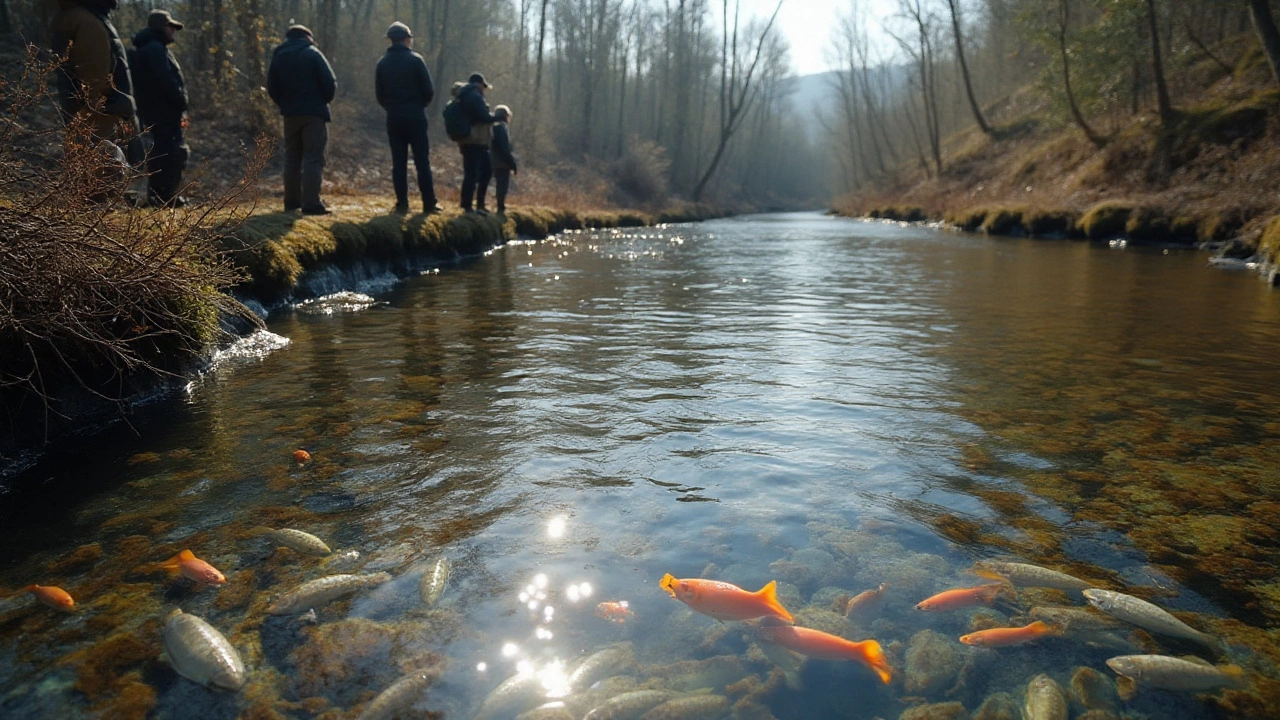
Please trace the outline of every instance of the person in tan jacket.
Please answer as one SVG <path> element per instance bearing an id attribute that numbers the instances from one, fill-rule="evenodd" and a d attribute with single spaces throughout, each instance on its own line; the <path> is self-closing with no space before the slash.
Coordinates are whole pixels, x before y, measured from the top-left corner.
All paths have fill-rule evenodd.
<path id="1" fill-rule="evenodd" d="M 83 118 L 98 139 L 113 142 L 117 125 L 123 120 L 135 123 L 135 105 L 132 96 L 132 85 L 124 46 L 108 15 L 118 6 L 118 0 L 59 0 L 59 10 L 52 23 L 52 51 L 61 62 L 56 74 L 60 106 L 64 122 L 69 125 L 77 118 Z"/>

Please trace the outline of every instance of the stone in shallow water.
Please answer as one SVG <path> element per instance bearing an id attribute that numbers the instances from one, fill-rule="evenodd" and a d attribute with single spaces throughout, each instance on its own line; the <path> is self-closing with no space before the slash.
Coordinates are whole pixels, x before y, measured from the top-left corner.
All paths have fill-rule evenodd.
<path id="1" fill-rule="evenodd" d="M 936 631 L 924 630 L 915 634 L 909 642 L 906 654 L 906 677 L 905 686 L 908 693 L 934 697 L 952 687 L 964 663 L 964 655 L 958 645 Z"/>
<path id="2" fill-rule="evenodd" d="M 962 704 L 958 702 L 948 702 L 916 706 L 905 711 L 899 716 L 899 720 L 970 720 L 970 715 Z"/>
<path id="3" fill-rule="evenodd" d="M 999 692 L 988 696 L 973 714 L 973 720 L 1022 720 L 1022 713 L 1019 704 L 1010 693 Z"/>

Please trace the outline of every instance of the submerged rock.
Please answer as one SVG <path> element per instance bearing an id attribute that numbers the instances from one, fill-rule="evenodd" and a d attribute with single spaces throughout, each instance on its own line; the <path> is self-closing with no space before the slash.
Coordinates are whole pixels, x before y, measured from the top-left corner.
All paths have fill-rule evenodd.
<path id="1" fill-rule="evenodd" d="M 1010 693 L 999 692 L 988 696 L 973 714 L 973 720 L 1022 720 L 1022 711 L 1017 701 Z"/>
<path id="2" fill-rule="evenodd" d="M 664 679 L 671 689 L 679 691 L 690 691 L 706 688 L 719 689 L 738 681 L 750 674 L 741 658 L 735 655 L 722 655 L 702 660 L 677 662 L 658 667 L 653 675 Z"/>
<path id="3" fill-rule="evenodd" d="M 1119 698 L 1114 684 L 1111 679 L 1094 669 L 1087 667 L 1080 667 L 1074 672 L 1070 684 L 1070 693 L 1072 700 L 1089 710 L 1105 710 L 1114 711 L 1118 709 Z"/>
<path id="4" fill-rule="evenodd" d="M 722 696 L 712 695 L 700 695 L 690 697 L 680 698 L 666 702 L 650 710 L 641 716 L 641 720 L 715 720 L 727 714 L 730 707 L 728 699 Z"/>
<path id="5" fill-rule="evenodd" d="M 965 707 L 960 702 L 947 702 L 916 706 L 905 711 L 899 716 L 899 720 L 970 720 L 970 716 Z"/>
<path id="6" fill-rule="evenodd" d="M 953 686 L 964 664 L 964 654 L 958 645 L 936 631 L 924 630 L 915 634 L 908 643 L 906 654 L 906 674 L 905 687 L 908 693 L 929 696 L 936 696 Z"/>

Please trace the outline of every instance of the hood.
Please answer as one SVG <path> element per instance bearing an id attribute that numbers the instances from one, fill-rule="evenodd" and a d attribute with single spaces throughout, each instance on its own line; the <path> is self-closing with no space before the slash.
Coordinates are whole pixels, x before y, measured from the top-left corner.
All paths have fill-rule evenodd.
<path id="1" fill-rule="evenodd" d="M 313 42 L 305 36 L 289 38 L 283 43 L 276 48 L 273 54 L 278 56 L 296 54 L 306 50 L 313 46 Z"/>
<path id="2" fill-rule="evenodd" d="M 132 43 L 136 48 L 140 48 L 150 43 L 155 42 L 163 43 L 163 39 L 157 31 L 149 27 L 141 30 L 134 35 L 132 39 Z"/>
<path id="3" fill-rule="evenodd" d="M 471 83 L 465 83 L 462 87 L 457 89 L 456 96 L 459 98 L 463 98 L 471 94 L 478 93 L 479 89 L 477 86 Z"/>

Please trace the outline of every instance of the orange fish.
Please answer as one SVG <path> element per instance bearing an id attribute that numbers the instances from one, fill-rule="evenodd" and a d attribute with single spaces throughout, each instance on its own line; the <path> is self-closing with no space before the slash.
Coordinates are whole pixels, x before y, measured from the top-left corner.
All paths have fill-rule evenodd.
<path id="1" fill-rule="evenodd" d="M 629 620 L 633 620 L 637 617 L 633 612 L 629 610 L 629 602 L 625 601 L 607 602 L 602 602 L 597 605 L 595 611 L 596 616 L 618 624 L 622 624 Z"/>
<path id="2" fill-rule="evenodd" d="M 696 611 L 722 621 L 732 621 L 774 616 L 789 623 L 795 622 L 792 616 L 779 602 L 776 594 L 776 581 L 772 581 L 757 592 L 749 592 L 729 583 L 703 579 L 677 579 L 666 573 L 659 582 L 660 587 Z"/>
<path id="3" fill-rule="evenodd" d="M 1015 628 L 993 628 L 964 635 L 959 638 L 960 642 L 972 646 L 988 648 L 1006 647 L 1026 643 L 1045 636 L 1059 636 L 1063 634 L 1062 628 L 1040 621 L 1036 621 L 1026 626 Z"/>
<path id="4" fill-rule="evenodd" d="M 209 585 L 220 585 L 226 582 L 224 575 L 218 570 L 207 562 L 196 557 L 190 550 L 184 549 L 178 554 L 166 561 L 158 565 L 158 567 L 181 573 L 185 577 L 200 584 Z"/>
<path id="5" fill-rule="evenodd" d="M 310 453 L 305 450 L 299 449 L 294 451 L 292 456 L 295 462 L 302 464 L 309 462 L 311 459 Z"/>
<path id="6" fill-rule="evenodd" d="M 71 595 L 61 588 L 54 586 L 44 586 L 33 584 L 22 589 L 22 591 L 30 592 L 42 603 L 53 608 L 63 610 L 71 610 L 75 604 Z"/>
<path id="7" fill-rule="evenodd" d="M 761 625 L 760 631 L 765 638 L 788 649 L 812 658 L 831 660 L 847 660 L 860 662 L 875 671 L 883 683 L 888 684 L 892 679 L 892 671 L 878 642 L 872 639 L 859 642 L 853 642 L 832 634 L 809 628 L 773 624 Z"/>
<path id="8" fill-rule="evenodd" d="M 989 606 L 994 603 L 1003 587 L 1003 584 L 989 584 L 977 587 L 952 589 L 942 592 L 930 597 L 916 605 L 916 609 L 932 611 L 949 611 L 981 605 Z"/>
<path id="9" fill-rule="evenodd" d="M 888 583 L 882 583 L 876 589 L 865 591 L 850 599 L 845 607 L 845 616 L 850 619 L 869 618 L 878 614 L 884 603 L 884 594 L 888 587 Z"/>

